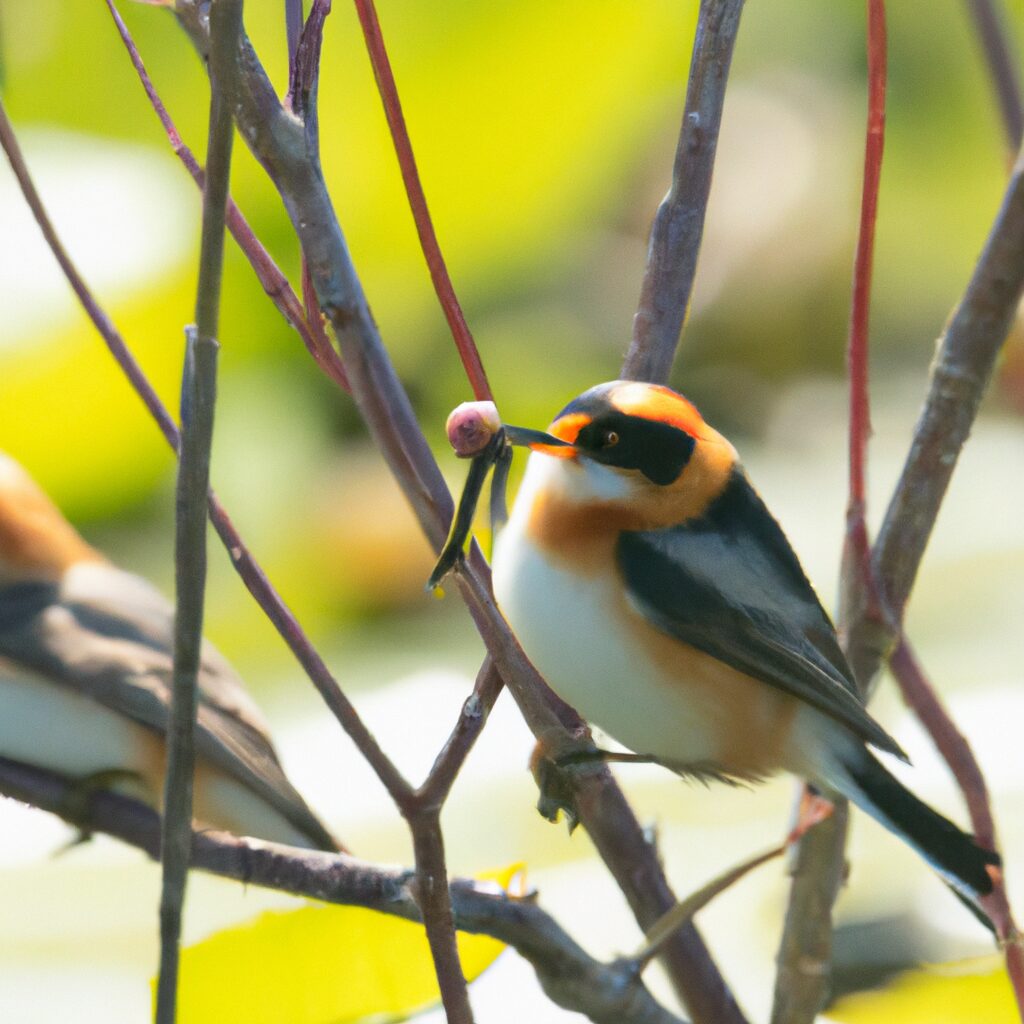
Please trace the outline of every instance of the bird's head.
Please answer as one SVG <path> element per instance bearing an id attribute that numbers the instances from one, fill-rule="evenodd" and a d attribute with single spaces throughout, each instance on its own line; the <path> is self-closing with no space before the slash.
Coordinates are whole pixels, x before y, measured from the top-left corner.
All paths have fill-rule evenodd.
<path id="1" fill-rule="evenodd" d="M 84 561 L 103 561 L 102 556 L 86 543 L 19 463 L 0 450 L 0 587 L 28 581 L 57 581 L 72 564 Z"/>
<path id="2" fill-rule="evenodd" d="M 511 442 L 528 445 L 545 462 L 533 473 L 542 477 L 540 488 L 563 505 L 599 510 L 623 529 L 648 529 L 674 524 L 701 514 L 726 485 L 737 462 L 737 452 L 726 439 L 706 423 L 691 402 L 668 387 L 632 381 L 614 381 L 593 387 L 569 403 L 549 426 L 549 434 L 563 444 L 544 443 L 528 432 L 520 440 L 514 428 L 505 428 Z"/>

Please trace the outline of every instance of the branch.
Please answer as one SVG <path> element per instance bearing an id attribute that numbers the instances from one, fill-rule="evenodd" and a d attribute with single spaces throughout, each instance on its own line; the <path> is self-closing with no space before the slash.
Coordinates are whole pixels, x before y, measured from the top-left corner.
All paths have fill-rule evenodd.
<path id="1" fill-rule="evenodd" d="M 211 40 L 208 170 L 204 195 L 195 327 L 188 329 L 181 403 L 181 435 L 176 495 L 175 536 L 176 596 L 174 630 L 172 696 L 167 735 L 167 768 L 165 772 L 161 842 L 162 883 L 160 905 L 160 962 L 155 1013 L 157 1024 L 174 1024 L 176 1017 L 180 938 L 191 843 L 198 678 L 202 647 L 206 569 L 206 512 L 215 403 L 219 319 L 225 222 L 233 136 L 228 83 L 235 74 L 234 55 L 242 20 L 242 0 L 216 0 L 210 10 Z"/>
<path id="2" fill-rule="evenodd" d="M 906 702 L 914 710 L 949 767 L 964 796 L 975 836 L 980 845 L 995 852 L 999 849 L 987 786 L 979 765 L 967 740 L 959 731 L 924 674 L 905 636 L 890 659 L 890 667 Z M 1004 950 L 1007 970 L 1015 995 L 1020 1016 L 1024 1021 L 1024 947 L 1008 901 L 1005 877 L 1001 871 L 993 878 L 993 891 L 981 901 L 994 925 Z"/>
<path id="3" fill-rule="evenodd" d="M 634 318 L 632 340 L 622 368 L 622 378 L 661 382 L 668 378 L 678 342 L 688 311 L 702 236 L 728 76 L 743 0 L 701 0 L 681 131 L 676 152 L 671 185 L 654 218 L 638 308 Z"/>
<path id="4" fill-rule="evenodd" d="M 323 346 L 315 325 L 310 322 L 289 282 L 255 234 L 229 195 L 227 210 L 227 227 L 249 262 L 262 286 L 288 324 L 296 330 L 319 367 L 329 378 L 345 390 L 349 390 L 347 378 L 339 356 L 329 344 Z M 183 141 L 151 81 L 133 40 L 113 1 L 106 0 L 106 4 L 146 94 L 168 138 L 172 149 L 199 188 L 204 188 L 204 173 L 190 149 Z"/>
<path id="5" fill-rule="evenodd" d="M 445 316 L 476 399 L 492 401 L 493 397 L 480 356 L 456 295 L 432 222 L 405 122 L 397 89 L 373 0 L 354 0 L 394 146 L 420 243 L 437 296 Z"/>
<path id="6" fill-rule="evenodd" d="M 875 230 L 885 133 L 887 50 L 885 0 L 867 0 L 868 107 L 860 222 L 854 267 L 847 353 L 850 394 L 849 450 L 849 491 L 842 562 L 839 631 L 845 637 L 851 618 L 869 615 L 877 619 L 876 587 L 873 579 L 866 519 L 866 464 L 870 424 L 868 363 L 869 351 L 869 316 Z M 800 843 L 780 947 L 771 1024 L 802 1024 L 813 1020 L 827 998 L 831 958 L 833 906 L 845 877 L 845 851 L 849 810 L 845 799 L 837 798 L 835 815 Z M 857 677 L 866 692 L 868 679 Z"/>
<path id="7" fill-rule="evenodd" d="M 494 893 L 494 885 L 456 878 L 450 885 L 455 921 L 460 930 L 491 936 L 510 945 L 532 965 L 545 992 L 561 1007 L 583 1013 L 598 1024 L 680 1024 L 679 1019 L 658 1006 L 629 962 L 600 963 L 589 956 L 533 899 Z M 341 905 L 363 907 L 412 921 L 422 921 L 415 894 L 414 873 L 407 869 L 381 867 L 344 854 L 325 854 L 206 830 L 193 835 L 191 866 L 234 880 Z M 159 816 L 148 805 L 106 790 L 92 796 L 86 819 L 73 824 L 108 833 L 157 857 L 159 846 Z M 50 772 L 0 758 L 0 792 L 60 815 L 74 805 L 75 783 Z"/>
<path id="8" fill-rule="evenodd" d="M 850 658 L 859 680 L 873 680 L 884 655 L 891 649 L 928 540 L 958 458 L 972 426 L 996 360 L 1024 292 L 1024 154 L 1017 161 L 1002 204 L 966 290 L 943 335 L 932 370 L 927 398 L 901 476 L 888 506 L 873 552 L 873 569 L 888 618 L 882 623 L 862 620 L 851 627 Z"/>
<path id="9" fill-rule="evenodd" d="M 238 56 L 242 73 L 234 107 L 239 131 L 278 189 L 307 258 L 317 295 L 341 348 L 356 404 L 436 552 L 442 547 L 453 510 L 452 499 L 378 333 L 327 192 L 315 151 L 309 150 L 302 124 L 281 107 L 256 55 L 246 40 Z M 606 768 L 578 773 L 580 816 L 634 909 L 642 926 L 649 925 L 674 903 L 654 851 Z M 476 546 L 459 578 L 460 590 L 506 684 L 510 687 L 532 730 L 560 736 L 563 744 L 574 744 L 547 703 L 547 691 L 492 602 L 487 566 Z M 694 929 L 683 931 L 671 947 L 672 974 L 695 1018 L 726 1024 L 744 1019 Z M 206 29 L 197 0 L 179 0 L 175 13 L 202 55 L 208 47 Z"/>
<path id="10" fill-rule="evenodd" d="M 999 105 L 1010 154 L 1017 153 L 1024 141 L 1024 115 L 1019 68 L 1020 57 L 1013 52 L 1013 43 L 1006 25 L 1005 16 L 1000 10 L 996 0 L 968 0 L 968 7 L 987 61 L 993 88 Z"/>

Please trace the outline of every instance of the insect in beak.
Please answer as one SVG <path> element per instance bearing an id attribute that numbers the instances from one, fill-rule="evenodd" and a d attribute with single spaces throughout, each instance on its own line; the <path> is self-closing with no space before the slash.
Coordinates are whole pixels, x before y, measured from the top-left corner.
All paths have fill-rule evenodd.
<path id="1" fill-rule="evenodd" d="M 498 423 L 486 444 L 473 454 L 469 472 L 444 546 L 427 584 L 427 590 L 435 590 L 461 557 L 470 533 L 474 516 L 488 473 L 494 467 L 490 499 L 490 521 L 492 536 L 507 520 L 506 488 L 512 459 L 512 446 L 523 446 L 548 454 L 574 453 L 575 447 L 543 431 Z M 462 422 L 455 422 L 460 410 L 456 410 L 449 419 L 449 436 L 454 442 L 458 432 L 485 436 L 493 427 L 489 416 L 476 416 L 473 407 L 476 403 L 467 403 Z M 465 420 L 468 415 L 472 419 L 467 428 Z"/>

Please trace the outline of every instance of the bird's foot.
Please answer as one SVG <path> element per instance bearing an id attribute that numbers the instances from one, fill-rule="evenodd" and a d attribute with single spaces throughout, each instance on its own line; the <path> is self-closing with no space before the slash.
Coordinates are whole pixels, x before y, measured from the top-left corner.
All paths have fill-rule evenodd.
<path id="1" fill-rule="evenodd" d="M 55 851 L 55 856 L 60 856 L 77 846 L 89 841 L 93 834 L 90 811 L 93 799 L 97 793 L 114 788 L 119 783 L 138 783 L 139 775 L 135 772 L 127 769 L 113 768 L 96 772 L 72 781 L 56 813 L 77 830 L 74 836 Z"/>

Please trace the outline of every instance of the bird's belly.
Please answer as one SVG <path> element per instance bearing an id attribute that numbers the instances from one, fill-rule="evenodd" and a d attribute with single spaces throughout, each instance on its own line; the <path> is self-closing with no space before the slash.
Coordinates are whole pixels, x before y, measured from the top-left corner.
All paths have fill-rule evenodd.
<path id="1" fill-rule="evenodd" d="M 0 668 L 0 756 L 46 769 L 68 777 L 84 779 L 110 770 L 121 770 L 137 774 L 151 796 L 159 792 L 159 776 L 162 772 L 162 743 L 153 732 L 70 688 L 53 683 L 27 670 Z"/>
<path id="2" fill-rule="evenodd" d="M 531 660 L 556 692 L 594 724 L 637 753 L 651 755 L 675 767 L 756 779 L 786 765 L 799 702 L 774 688 L 738 672 L 714 658 L 649 626 L 627 601 L 624 587 L 609 557 L 608 571 L 582 575 L 548 557 L 521 534 L 514 543 L 501 543 L 495 557 L 494 583 L 498 603 Z"/>

